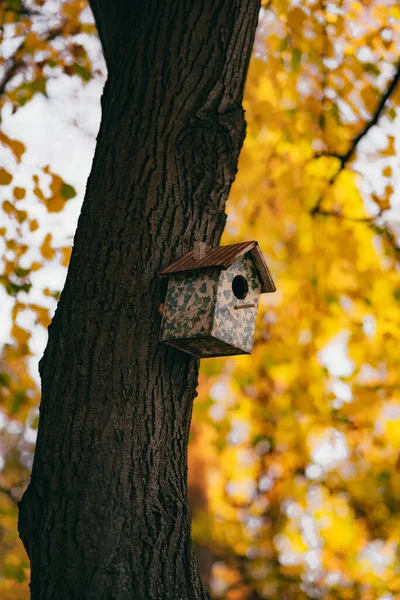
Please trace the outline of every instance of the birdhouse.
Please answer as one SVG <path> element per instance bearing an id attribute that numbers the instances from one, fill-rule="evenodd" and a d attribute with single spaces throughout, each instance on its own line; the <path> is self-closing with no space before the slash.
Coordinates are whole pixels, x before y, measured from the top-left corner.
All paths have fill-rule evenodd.
<path id="1" fill-rule="evenodd" d="M 259 297 L 261 293 L 274 292 L 276 288 L 262 254 L 256 241 L 242 243 L 221 247 L 211 248 L 202 243 L 196 244 L 195 248 L 170 265 L 161 272 L 160 276 L 168 279 L 168 286 L 163 311 L 161 334 L 161 341 L 198 357 L 211 357 L 244 354 L 249 354 L 252 349 Z"/>

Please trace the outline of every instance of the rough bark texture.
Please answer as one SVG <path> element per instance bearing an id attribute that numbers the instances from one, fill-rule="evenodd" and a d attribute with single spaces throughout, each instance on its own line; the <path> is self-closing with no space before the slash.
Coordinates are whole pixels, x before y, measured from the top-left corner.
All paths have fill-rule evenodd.
<path id="1" fill-rule="evenodd" d="M 20 532 L 32 564 L 31 588 L 33 600 L 62 600 L 194 600 L 206 598 L 194 560 L 187 495 L 187 444 L 199 362 L 181 352 L 159 344 L 159 307 L 163 292 L 157 275 L 161 268 L 191 248 L 196 239 L 217 245 L 225 223 L 224 206 L 234 177 L 245 128 L 241 99 L 258 17 L 259 0 L 148 0 L 144 2 L 93 0 L 92 5 L 104 48 L 109 74 L 102 100 L 103 115 L 94 161 L 79 222 L 66 284 L 49 332 L 49 342 L 40 365 L 43 390 L 37 446 L 31 482 L 20 506 Z"/>

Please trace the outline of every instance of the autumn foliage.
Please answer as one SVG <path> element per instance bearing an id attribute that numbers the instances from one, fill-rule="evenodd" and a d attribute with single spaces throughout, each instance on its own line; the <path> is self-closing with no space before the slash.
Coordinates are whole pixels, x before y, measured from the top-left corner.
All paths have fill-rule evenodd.
<path id="1" fill-rule="evenodd" d="M 214 599 L 302 598 L 388 600 L 400 597 L 400 386 L 399 363 L 400 327 L 400 251 L 396 196 L 400 173 L 396 132 L 400 117 L 400 10 L 397 0 L 341 1 L 273 0 L 264 3 L 246 89 L 247 136 L 228 205 L 229 217 L 223 243 L 258 239 L 279 291 L 262 299 L 252 356 L 203 361 L 199 390 L 195 405 L 190 482 L 195 497 L 193 535 L 199 550 L 199 562 Z M 29 365 L 34 352 L 30 340 L 33 327 L 47 328 L 60 291 L 36 276 L 50 261 L 60 269 L 68 265 L 71 244 L 56 245 L 48 214 L 61 213 L 69 202 L 78 202 L 75 189 L 47 165 L 24 165 L 25 145 L 0 128 L 1 184 L 0 238 L 1 334 L 6 341 L 0 352 L 0 596 L 6 600 L 28 598 L 29 564 L 16 530 L 17 503 L 28 481 L 38 417 L 38 378 Z M 98 75 L 89 57 L 88 46 L 96 29 L 85 1 L 54 2 L 6 0 L 2 7 L 3 53 L 0 64 L 0 108 L 4 126 L 16 111 L 29 110 L 29 102 L 57 78 L 74 77 L 86 82 Z"/>

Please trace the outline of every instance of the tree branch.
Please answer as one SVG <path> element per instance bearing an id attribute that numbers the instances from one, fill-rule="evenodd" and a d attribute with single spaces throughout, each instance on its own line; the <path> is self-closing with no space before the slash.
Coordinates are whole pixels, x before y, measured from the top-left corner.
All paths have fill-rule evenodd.
<path id="1" fill-rule="evenodd" d="M 387 103 L 397 86 L 400 80 L 400 60 L 397 65 L 396 72 L 386 91 L 383 95 L 371 119 L 353 140 L 347 152 L 343 155 L 339 155 L 330 153 L 326 155 L 339 159 L 340 165 L 337 171 L 328 182 L 327 189 L 333 185 L 339 175 L 345 168 L 352 158 L 360 142 L 368 133 L 373 126 L 377 124 Z M 326 211 L 322 212 L 320 208 L 323 200 L 323 196 L 321 196 L 314 207 L 311 211 L 311 215 L 322 214 L 326 214 Z"/>
<path id="2" fill-rule="evenodd" d="M 23 64 L 22 60 L 16 58 L 19 52 L 24 48 L 25 39 L 17 48 L 13 55 L 9 60 L 11 64 L 8 70 L 6 70 L 4 75 L 0 83 L 0 97 L 5 93 L 5 89 L 10 80 L 16 75 Z"/>
<path id="3" fill-rule="evenodd" d="M 360 217 L 360 218 L 348 216 L 336 211 L 330 211 L 319 209 L 317 214 L 324 216 L 330 216 L 334 217 L 338 219 L 352 222 L 357 223 L 374 223 L 375 219 L 381 216 L 387 209 L 382 209 L 375 215 L 371 217 Z"/>
<path id="4" fill-rule="evenodd" d="M 7 85 L 12 79 L 25 65 L 23 58 L 17 58 L 18 54 L 24 49 L 25 43 L 25 38 L 14 52 L 13 56 L 8 59 L 10 66 L 6 71 L 3 78 L 0 82 L 0 97 L 7 92 L 5 89 Z M 64 20 L 60 25 L 57 26 L 48 31 L 46 36 L 41 39 L 47 43 L 52 41 L 58 37 L 63 35 L 63 30 L 66 23 Z"/>
<path id="5" fill-rule="evenodd" d="M 400 79 L 400 61 L 399 61 L 396 72 L 390 84 L 381 99 L 372 118 L 354 139 L 348 151 L 345 155 L 337 157 L 340 159 L 343 168 L 352 157 L 359 143 L 368 133 L 373 126 L 376 125 L 385 107 L 386 103 L 395 90 Z"/>

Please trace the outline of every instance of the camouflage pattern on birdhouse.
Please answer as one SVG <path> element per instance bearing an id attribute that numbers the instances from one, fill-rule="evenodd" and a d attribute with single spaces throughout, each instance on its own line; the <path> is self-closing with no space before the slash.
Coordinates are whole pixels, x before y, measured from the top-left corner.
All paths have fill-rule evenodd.
<path id="1" fill-rule="evenodd" d="M 252 349 L 259 297 L 262 292 L 275 292 L 275 286 L 256 241 L 217 248 L 206 248 L 204 244 L 190 252 L 162 271 L 161 276 L 169 278 L 167 292 L 163 310 L 161 341 L 199 357 L 209 357 L 251 353 Z"/>

